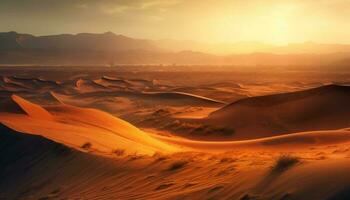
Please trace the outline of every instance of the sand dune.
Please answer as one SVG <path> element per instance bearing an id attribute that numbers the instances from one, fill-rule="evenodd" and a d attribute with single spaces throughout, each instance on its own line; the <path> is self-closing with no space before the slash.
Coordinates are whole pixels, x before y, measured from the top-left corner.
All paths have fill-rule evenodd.
<path id="1" fill-rule="evenodd" d="M 16 93 L 23 93 L 25 92 L 35 94 L 48 92 L 51 90 L 60 90 L 64 89 L 61 84 L 56 81 L 48 80 L 41 78 L 22 78 L 14 76 L 2 76 L 2 81 L 0 78 L 0 86 L 2 90 Z"/>
<path id="2" fill-rule="evenodd" d="M 0 153 L 1 157 L 0 174 L 1 178 L 0 185 L 0 197 L 4 199 L 40 199 L 46 197 L 46 199 L 52 198 L 64 188 L 60 187 L 67 184 L 76 184 L 84 188 L 83 176 L 87 178 L 95 177 L 102 172 L 101 169 L 111 169 L 113 165 L 113 161 L 104 159 L 91 155 L 80 152 L 49 140 L 41 136 L 37 136 L 20 133 L 10 129 L 2 124 L 0 124 Z M 59 190 L 51 194 L 53 190 Z"/>
<path id="3" fill-rule="evenodd" d="M 29 135 L 16 132 L 0 124 L 0 155 L 1 159 L 0 172 L 0 197 L 4 199 L 123 199 L 252 199 L 289 199 L 330 200 L 347 199 L 349 192 L 350 179 L 348 171 L 350 163 L 349 159 L 336 159 L 316 161 L 302 160 L 293 166 L 282 168 L 278 171 L 271 171 L 272 160 L 259 155 L 246 153 L 239 155 L 233 154 L 212 156 L 200 154 L 173 155 L 166 157 L 129 157 L 113 159 L 101 157 L 77 151 L 39 136 Z M 252 165 L 250 161 L 257 164 Z"/>
<path id="4" fill-rule="evenodd" d="M 16 82 L 5 76 L 3 76 L 1 81 L 0 84 L 1 82 L 1 87 L 5 90 L 11 91 L 26 90 L 30 89 L 29 87 L 24 84 L 17 82 Z"/>
<path id="5" fill-rule="evenodd" d="M 3 74 L 0 82 L 0 199 L 26 199 L 30 200 L 61 199 L 86 199 L 90 200 L 121 199 L 188 199 L 287 200 L 330 200 L 349 199 L 350 140 L 349 105 L 350 96 L 348 87 L 331 85 L 299 92 L 293 91 L 321 85 L 325 82 L 305 83 L 301 81 L 290 84 L 266 83 L 257 80 L 237 82 L 231 80 L 232 76 L 225 81 L 211 74 L 200 73 L 193 80 L 181 73 L 158 74 L 133 72 L 124 77 L 122 72 L 114 73 L 113 69 L 84 71 L 80 68 L 72 73 L 58 69 L 47 74 L 46 68 L 40 68 L 34 77 L 26 70 Z M 207 132 L 202 139 L 190 140 L 175 135 L 187 136 L 187 129 Z M 246 98 L 227 105 L 223 101 L 257 95 L 263 96 Z M 225 135 L 227 130 L 234 130 L 232 135 Z M 204 76 L 216 79 L 210 83 Z M 281 92 L 287 93 L 265 96 Z M 173 128 L 161 129 L 168 126 Z"/>
<path id="6" fill-rule="evenodd" d="M 231 86 L 230 89 L 222 88 L 214 86 L 206 87 L 207 86 L 202 87 L 199 86 L 195 87 L 180 87 L 172 89 L 176 92 L 180 92 L 189 93 L 201 96 L 204 96 L 215 99 L 225 102 L 232 102 L 247 97 L 247 95 L 239 92 L 235 89 L 231 89 L 233 88 Z M 242 89 L 237 89 L 240 90 Z"/>
<path id="7" fill-rule="evenodd" d="M 217 107 L 225 105 L 225 103 L 220 101 L 215 100 L 204 97 L 184 93 L 168 92 L 164 93 L 160 92 L 148 92 L 126 91 L 100 91 L 96 92 L 92 92 L 74 95 L 72 96 L 64 95 L 66 96 L 60 95 L 66 100 L 72 102 L 77 102 L 82 101 L 82 104 L 90 101 L 99 101 L 103 98 L 118 97 L 124 97 L 130 99 L 146 106 L 162 105 L 175 106 L 200 106 Z"/>
<path id="8" fill-rule="evenodd" d="M 7 126 L 24 133 L 38 134 L 53 140 L 79 149 L 85 144 L 90 144 L 92 150 L 106 154 L 111 154 L 118 149 L 122 149 L 128 153 L 152 154 L 158 151 L 163 152 L 171 152 L 177 149 L 170 146 L 151 137 L 146 133 L 140 130 L 128 123 L 103 112 L 92 109 L 84 109 L 66 105 L 48 106 L 45 109 L 18 96 L 13 95 L 10 100 L 12 108 L 9 112 L 0 112 L 0 121 Z"/>
<path id="9" fill-rule="evenodd" d="M 238 139 L 247 139 L 267 137 L 275 135 L 312 130 L 323 130 L 344 128 L 350 126 L 350 108 L 347 103 L 350 102 L 350 87 L 346 86 L 330 85 L 303 91 L 288 93 L 248 98 L 237 101 L 221 109 L 210 114 L 206 121 L 208 123 L 215 126 L 229 127 L 235 130 L 233 138 Z"/>
<path id="10" fill-rule="evenodd" d="M 60 84 L 60 82 L 58 81 L 47 80 L 43 78 L 39 78 L 41 77 L 35 79 L 38 83 L 43 84 L 50 86 L 59 86 Z"/>
<path id="11" fill-rule="evenodd" d="M 25 114 L 27 114 L 24 109 L 20 106 L 19 105 L 14 99 L 15 98 L 12 98 L 10 94 L 8 94 L 8 96 L 3 97 L 0 102 L 0 109 L 1 113 L 5 114 L 8 113 Z"/>
<path id="12" fill-rule="evenodd" d="M 41 93 L 32 95 L 26 95 L 25 97 L 34 103 L 36 103 L 40 105 L 53 105 L 62 104 L 62 103 L 58 97 L 57 97 L 56 93 L 51 91 Z"/>
<path id="13" fill-rule="evenodd" d="M 93 81 L 96 83 L 100 85 L 103 85 L 104 87 L 120 89 L 125 89 L 131 86 L 132 86 L 128 81 L 121 79 L 103 77 L 101 78 Z"/>
<path id="14" fill-rule="evenodd" d="M 194 141 L 171 137 L 165 137 L 153 135 L 153 137 L 126 122 L 101 111 L 93 109 L 85 109 L 67 105 L 61 105 L 47 106 L 44 108 L 30 102 L 18 96 L 14 95 L 10 98 L 11 105 L 10 110 L 0 112 L 0 121 L 6 125 L 18 131 L 26 133 L 37 134 L 76 148 L 80 148 L 86 143 L 90 143 L 93 149 L 106 154 L 113 152 L 116 149 L 122 149 L 128 152 L 147 153 L 153 153 L 157 151 L 164 152 L 176 151 L 179 146 L 184 150 L 189 148 L 209 152 L 224 152 L 242 148 L 276 148 L 290 146 L 297 148 L 302 147 L 308 147 L 312 145 L 322 145 L 347 142 L 350 138 L 350 134 L 347 130 L 311 132 L 299 133 L 255 140 L 232 142 L 208 142 Z M 170 143 L 174 146 L 172 146 L 165 143 Z"/>
<path id="15" fill-rule="evenodd" d="M 214 106 L 218 106 L 226 104 L 225 102 L 212 99 L 197 95 L 189 94 L 190 93 L 176 92 L 143 92 L 145 93 L 141 93 L 145 96 L 150 96 L 151 99 L 153 97 L 166 100 L 170 100 L 185 101 L 184 103 L 187 103 L 187 105 L 191 105 L 194 104 L 198 106 L 202 106 L 205 105 L 210 106 L 208 105 Z"/>
<path id="16" fill-rule="evenodd" d="M 48 112 L 44 109 L 38 105 L 32 103 L 18 96 L 14 95 L 10 98 L 17 104 L 29 117 L 39 119 L 45 120 L 49 120 L 53 119 L 53 116 Z"/>
<path id="17" fill-rule="evenodd" d="M 153 86 L 154 84 L 154 82 L 152 81 L 141 79 L 128 79 L 120 78 L 109 76 L 102 76 L 100 80 L 101 80 L 112 83 L 121 85 L 130 86 L 134 85 L 139 86 Z"/>
<path id="18" fill-rule="evenodd" d="M 107 90 L 107 88 L 102 85 L 99 84 L 93 81 L 89 80 L 78 79 L 75 84 L 78 91 L 83 93 L 87 92 L 103 90 Z"/>
<path id="19" fill-rule="evenodd" d="M 10 113 L 8 114 L 15 113 L 20 114 L 27 115 L 33 118 L 43 119 L 47 119 L 48 120 L 52 119 L 52 115 L 40 106 L 30 102 L 16 95 L 10 95 L 12 96 L 3 97 L 2 101 L 1 99 L 0 112 Z"/>
<path id="20" fill-rule="evenodd" d="M 259 139 L 246 140 L 238 141 L 220 141 L 216 142 L 206 141 L 198 141 L 175 137 L 170 137 L 155 135 L 155 137 L 172 144 L 183 146 L 190 148 L 195 151 L 212 152 L 224 152 L 241 149 L 250 150 L 261 150 L 274 149 L 280 151 L 302 150 L 303 149 L 312 147 L 328 145 L 346 143 L 350 143 L 350 131 L 347 129 L 341 129 L 339 130 L 334 130 L 318 131 L 306 132 L 294 133 L 285 135 L 270 137 Z"/>

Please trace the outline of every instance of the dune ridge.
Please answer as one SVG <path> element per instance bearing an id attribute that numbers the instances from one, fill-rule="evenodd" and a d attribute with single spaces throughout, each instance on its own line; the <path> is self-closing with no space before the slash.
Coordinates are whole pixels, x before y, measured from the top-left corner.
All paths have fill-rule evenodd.
<path id="1" fill-rule="evenodd" d="M 191 140 L 182 138 L 157 135 L 155 137 L 168 142 L 168 143 L 178 145 L 184 146 L 191 149 L 195 151 L 212 152 L 224 152 L 243 149 L 248 150 L 266 150 L 268 149 L 273 150 L 277 150 L 281 152 L 285 151 L 306 149 L 312 147 L 329 145 L 336 144 L 342 144 L 350 142 L 350 129 L 340 129 L 338 130 L 332 130 L 314 131 L 293 133 L 289 134 L 276 136 L 268 137 L 257 139 L 234 141 L 205 141 Z"/>
<path id="2" fill-rule="evenodd" d="M 18 96 L 13 95 L 12 98 L 26 113 L 12 115 L 0 113 L 0 121 L 11 128 L 21 132 L 41 135 L 53 140 L 80 149 L 84 143 L 92 143 L 92 150 L 96 147 L 95 151 L 100 153 L 109 154 L 117 149 L 122 149 L 128 152 L 132 152 L 145 153 L 166 152 L 187 151 L 192 150 L 210 152 L 224 152 L 238 149 L 281 148 L 289 147 L 300 148 L 306 148 L 311 145 L 315 146 L 331 144 L 344 143 L 350 141 L 350 135 L 348 129 L 296 133 L 292 134 L 272 137 L 254 140 L 226 142 L 209 142 L 190 140 L 174 137 L 167 137 L 146 133 L 124 121 L 99 110 L 82 108 L 66 105 L 60 105 L 46 106 L 45 109 Z"/>
<path id="3" fill-rule="evenodd" d="M 19 107 L 29 116 L 33 118 L 43 119 L 48 120 L 53 119 L 52 115 L 40 106 L 30 102 L 16 95 L 12 95 L 11 98 L 14 102 L 16 102 Z"/>
<path id="4" fill-rule="evenodd" d="M 18 96 L 14 95 L 10 97 L 16 105 L 24 111 L 24 113 L 4 113 L 0 112 L 0 122 L 17 131 L 32 134 L 40 135 L 75 148 L 81 149 L 82 145 L 89 143 L 92 147 L 91 149 L 104 154 L 112 154 L 115 149 L 122 149 L 129 153 L 151 154 L 159 151 L 165 153 L 175 151 L 177 149 L 153 138 L 146 133 L 126 122 L 101 111 L 93 109 L 85 109 L 63 104 L 62 105 L 48 106 L 44 108 L 28 101 Z"/>

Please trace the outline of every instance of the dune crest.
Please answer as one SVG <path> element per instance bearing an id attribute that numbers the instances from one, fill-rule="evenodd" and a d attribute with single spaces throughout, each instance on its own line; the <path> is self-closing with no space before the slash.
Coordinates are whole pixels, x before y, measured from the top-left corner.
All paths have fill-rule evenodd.
<path id="1" fill-rule="evenodd" d="M 243 99 L 232 103 L 210 114 L 206 121 L 208 123 L 215 126 L 229 127 L 235 130 L 234 139 L 251 139 L 274 136 L 276 135 L 306 131 L 325 130 L 346 128 L 350 126 L 350 108 L 348 104 L 350 101 L 350 86 L 327 85 L 316 88 L 301 91 L 272 95 L 253 97 Z"/>
<path id="2" fill-rule="evenodd" d="M 305 149 L 312 147 L 329 145 L 340 144 L 345 144 L 350 142 L 350 131 L 346 129 L 341 129 L 339 130 L 333 130 L 315 131 L 295 133 L 284 135 L 269 137 L 258 139 L 235 141 L 198 141 L 174 137 L 154 136 L 158 138 L 172 144 L 184 146 L 191 149 L 196 151 L 209 152 L 214 152 L 219 153 L 226 152 L 234 150 L 263 150 L 272 149 L 280 151 L 300 150 Z"/>
<path id="3" fill-rule="evenodd" d="M 11 99 L 24 111 L 15 114 L 0 112 L 0 122 L 13 129 L 19 132 L 40 135 L 55 141 L 81 150 L 85 144 L 89 144 L 90 151 L 105 154 L 113 154 L 113 151 L 120 149 L 124 150 L 126 153 L 151 154 L 158 152 L 168 153 L 177 151 L 178 149 L 152 137 L 128 123 L 104 112 L 93 109 L 87 109 L 61 104 L 63 105 L 47 106 L 44 108 L 15 95 L 11 95 Z"/>
<path id="4" fill-rule="evenodd" d="M 43 108 L 42 107 L 28 101 L 16 95 L 12 95 L 11 98 L 14 102 L 16 102 L 19 107 L 29 116 L 33 118 L 43 119 L 48 120 L 52 120 L 53 118 L 51 114 Z"/>

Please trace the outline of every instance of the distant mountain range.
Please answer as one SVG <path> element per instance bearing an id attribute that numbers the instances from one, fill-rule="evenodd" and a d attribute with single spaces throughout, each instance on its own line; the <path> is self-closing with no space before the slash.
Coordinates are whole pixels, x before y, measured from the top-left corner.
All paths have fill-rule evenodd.
<path id="1" fill-rule="evenodd" d="M 230 44 L 210 44 L 188 41 L 164 40 L 145 40 L 137 39 L 115 34 L 111 32 L 100 34 L 82 33 L 74 35 L 70 34 L 66 34 L 46 36 L 35 36 L 28 34 L 22 34 L 14 32 L 4 32 L 0 34 L 0 64 L 41 64 L 64 65 L 92 65 L 96 64 L 100 65 L 119 64 L 193 64 L 232 65 L 342 65 L 347 65 L 350 60 L 350 45 L 336 44 L 317 44 L 312 42 L 296 44 L 291 44 L 284 46 L 276 46 L 255 42 L 245 42 Z"/>
<path id="2" fill-rule="evenodd" d="M 74 35 L 68 34 L 57 35 L 47 36 L 41 36 L 37 37 L 32 35 L 26 34 L 21 34 L 14 32 L 7 32 L 5 33 L 0 33 L 0 50 L 24 50 L 28 49 L 35 50 L 81 50 L 104 51 L 119 51 L 140 49 L 147 50 L 154 50 L 157 48 L 151 41 L 145 40 L 134 39 L 120 35 L 109 32 L 102 34 L 98 34 L 82 33 Z"/>

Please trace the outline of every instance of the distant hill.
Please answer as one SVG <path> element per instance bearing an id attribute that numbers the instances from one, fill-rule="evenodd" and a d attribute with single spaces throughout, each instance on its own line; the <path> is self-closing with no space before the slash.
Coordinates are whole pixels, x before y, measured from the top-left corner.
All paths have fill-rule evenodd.
<path id="1" fill-rule="evenodd" d="M 126 64 L 164 64 L 173 65 L 175 64 L 204 65 L 208 64 L 213 65 L 276 66 L 294 66 L 298 65 L 305 66 L 323 66 L 327 65 L 332 66 L 332 70 L 335 66 L 347 66 L 350 56 L 350 45 L 325 45 L 310 43 L 297 44 L 279 47 L 253 42 L 248 43 L 244 42 L 232 44 L 224 44 L 210 45 L 188 41 L 184 41 L 166 40 L 158 41 L 135 39 L 109 32 L 101 34 L 82 33 L 73 35 L 71 34 L 66 34 L 46 36 L 35 36 L 28 34 L 22 34 L 14 32 L 5 32 L 0 34 L 0 64 L 4 65 L 8 64 L 47 65 L 103 65 Z M 232 54 L 223 55 L 211 54 L 222 49 L 226 51 L 233 52 Z"/>
<path id="2" fill-rule="evenodd" d="M 113 33 L 109 32 L 102 34 L 81 33 L 75 35 L 67 34 L 47 36 L 35 36 L 27 34 L 21 34 L 14 32 L 6 32 L 4 33 L 0 33 L 0 50 L 68 50 L 81 50 L 104 51 L 114 51 L 137 50 L 157 50 L 157 46 L 153 45 L 151 41 L 145 40 L 134 39 L 121 35 L 117 35 Z"/>

